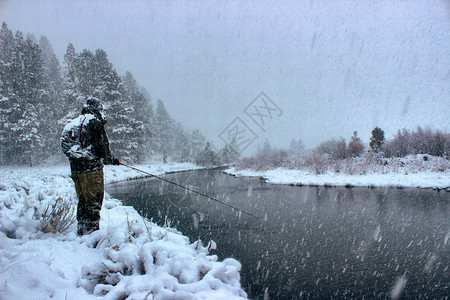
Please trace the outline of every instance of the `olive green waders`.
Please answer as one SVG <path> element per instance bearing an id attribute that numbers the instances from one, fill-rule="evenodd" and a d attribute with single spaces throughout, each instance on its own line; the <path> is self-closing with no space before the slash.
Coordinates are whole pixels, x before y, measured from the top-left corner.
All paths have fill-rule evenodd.
<path id="1" fill-rule="evenodd" d="M 72 172 L 72 178 L 74 182 L 77 195 L 79 201 L 77 211 L 78 230 L 77 231 L 78 235 L 87 234 L 99 229 L 100 213 L 104 195 L 104 186 L 103 169 L 77 174 Z"/>

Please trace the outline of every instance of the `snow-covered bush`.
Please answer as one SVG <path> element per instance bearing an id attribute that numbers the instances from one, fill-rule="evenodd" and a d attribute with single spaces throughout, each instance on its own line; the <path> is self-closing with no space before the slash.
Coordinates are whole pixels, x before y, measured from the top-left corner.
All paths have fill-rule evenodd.
<path id="1" fill-rule="evenodd" d="M 265 170 L 280 167 L 284 167 L 288 168 L 291 166 L 290 161 L 294 159 L 295 155 L 290 155 L 284 150 L 274 150 L 269 153 L 260 153 L 253 157 L 245 157 L 240 160 L 237 164 L 237 168 L 242 169 L 248 168 L 258 170 Z"/>
<path id="2" fill-rule="evenodd" d="M 387 157 L 403 157 L 408 155 L 423 154 L 427 154 L 435 156 L 443 156 L 450 155 L 450 134 L 438 130 L 434 131 L 429 128 L 425 128 L 419 127 L 412 131 L 406 130 L 408 129 L 399 130 L 395 136 L 384 145 L 383 150 Z"/>
<path id="3" fill-rule="evenodd" d="M 316 152 L 312 152 L 312 153 L 303 157 L 303 167 L 317 175 L 326 173 L 328 169 L 329 163 L 331 160 L 330 156 L 327 154 L 320 154 Z"/>
<path id="4" fill-rule="evenodd" d="M 331 139 L 321 143 L 315 150 L 316 153 L 320 155 L 328 155 L 332 158 L 336 160 L 340 159 L 344 159 L 348 156 L 346 143 L 345 139 L 341 137 L 337 140 L 335 139 Z"/>
<path id="5" fill-rule="evenodd" d="M 197 299 L 208 290 L 217 290 L 209 295 L 214 298 L 214 294 L 226 293 L 231 299 L 245 297 L 245 293 L 240 289 L 239 278 L 240 263 L 233 259 L 227 259 L 222 263 L 217 262 L 218 257 L 214 255 L 208 255 L 210 249 L 216 247 L 213 242 L 204 247 L 200 241 L 190 244 L 188 238 L 183 236 L 174 229 L 162 228 L 155 225 L 142 218 L 128 222 L 129 226 L 111 226 L 105 231 L 92 235 L 90 243 L 102 250 L 103 256 L 102 260 L 82 267 L 80 285 L 93 295 L 102 296 L 108 299 Z M 185 251 L 179 251 L 182 244 Z"/>
<path id="6" fill-rule="evenodd" d="M 314 151 L 308 154 L 300 154 L 282 155 L 280 150 L 264 158 L 259 156 L 243 158 L 235 165 L 236 170 L 250 169 L 259 171 L 280 168 L 302 170 L 310 172 L 318 175 L 328 173 L 342 173 L 352 175 L 362 175 L 374 173 L 378 173 L 382 174 L 389 173 L 400 173 L 405 174 L 425 171 L 440 172 L 445 172 L 450 169 L 450 162 L 447 158 L 421 154 L 408 156 L 399 158 L 395 157 L 389 158 L 384 156 L 382 152 L 377 153 L 371 152 L 367 152 L 357 157 L 348 157 L 344 159 L 337 159 L 329 154 L 325 154 Z"/>

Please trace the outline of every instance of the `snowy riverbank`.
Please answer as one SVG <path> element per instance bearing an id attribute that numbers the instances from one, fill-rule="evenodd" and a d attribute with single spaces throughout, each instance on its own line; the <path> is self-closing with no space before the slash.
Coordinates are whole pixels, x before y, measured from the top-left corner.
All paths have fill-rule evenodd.
<path id="1" fill-rule="evenodd" d="M 214 242 L 204 246 L 199 242 L 190 243 L 189 239 L 173 228 L 161 227 L 145 220 L 131 207 L 122 206 L 120 202 L 106 194 L 101 213 L 101 230 L 82 237 L 76 236 L 76 224 L 72 224 L 66 233 L 42 233 L 43 214 L 48 206 L 54 204 L 59 197 L 75 208 L 76 198 L 74 187 L 67 166 L 54 167 L 14 168 L 2 167 L 0 181 L 0 246 L 1 252 L 0 273 L 0 293 L 3 299 L 93 299 L 101 298 L 108 299 L 242 299 L 247 297 L 239 284 L 241 264 L 232 258 L 219 262 L 217 256 L 209 254 L 209 249 L 215 248 Z M 105 183 L 143 176 L 139 172 L 120 166 L 106 166 L 105 171 Z M 199 168 L 191 164 L 158 165 L 136 166 L 142 170 L 155 174 Z"/>
<path id="2" fill-rule="evenodd" d="M 309 171 L 285 169 L 279 168 L 272 170 L 262 170 L 258 171 L 246 169 L 242 170 L 237 170 L 231 167 L 224 172 L 233 176 L 244 177 L 263 177 L 267 182 L 276 184 L 299 185 L 339 186 L 351 186 L 374 187 L 378 186 L 399 187 L 410 187 L 427 188 L 450 189 L 450 171 L 441 172 L 425 171 L 407 174 L 392 172 L 382 174 L 380 173 L 372 173 L 361 175 L 354 175 L 339 173 L 328 172 L 324 174 L 315 174 Z"/>

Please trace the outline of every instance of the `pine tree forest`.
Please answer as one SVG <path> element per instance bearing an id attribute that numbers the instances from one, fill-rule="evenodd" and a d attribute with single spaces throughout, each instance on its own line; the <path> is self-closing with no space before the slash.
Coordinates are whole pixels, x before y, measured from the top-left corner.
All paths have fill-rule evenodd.
<path id="1" fill-rule="evenodd" d="M 87 97 L 94 96 L 102 101 L 108 122 L 106 129 L 109 136 L 112 151 L 124 162 L 135 163 L 153 159 L 169 158 L 174 161 L 196 161 L 198 155 L 206 147 L 206 138 L 197 130 L 187 134 L 182 126 L 170 117 L 162 101 L 158 100 L 155 109 L 148 92 L 140 86 L 129 71 L 123 77 L 117 73 L 106 52 L 100 49 L 93 51 L 86 49 L 78 52 L 73 44 L 68 44 L 62 64 L 57 58 L 48 39 L 44 35 L 38 40 L 32 35 L 24 35 L 21 31 L 12 32 L 4 22 L 1 29 L 0 50 L 0 106 L 1 128 L 0 161 L 1 165 L 18 164 L 34 165 L 53 160 L 57 163 L 64 158 L 59 145 L 61 132 L 66 122 L 79 114 Z"/>

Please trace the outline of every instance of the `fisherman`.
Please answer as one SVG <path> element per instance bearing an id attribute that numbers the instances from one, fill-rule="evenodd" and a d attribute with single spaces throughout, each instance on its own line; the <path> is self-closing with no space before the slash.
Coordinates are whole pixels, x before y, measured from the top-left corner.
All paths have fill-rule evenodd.
<path id="1" fill-rule="evenodd" d="M 103 116 L 103 110 L 101 102 L 98 98 L 93 97 L 89 97 L 84 105 L 80 116 L 68 122 L 62 133 L 61 140 L 61 144 L 62 150 L 69 159 L 71 171 L 71 176 L 74 182 L 78 200 L 77 214 L 78 228 L 77 233 L 80 235 L 88 234 L 99 229 L 100 213 L 104 195 L 104 185 L 103 164 L 120 165 L 119 160 L 111 152 L 108 139 L 104 128 L 106 121 Z"/>

